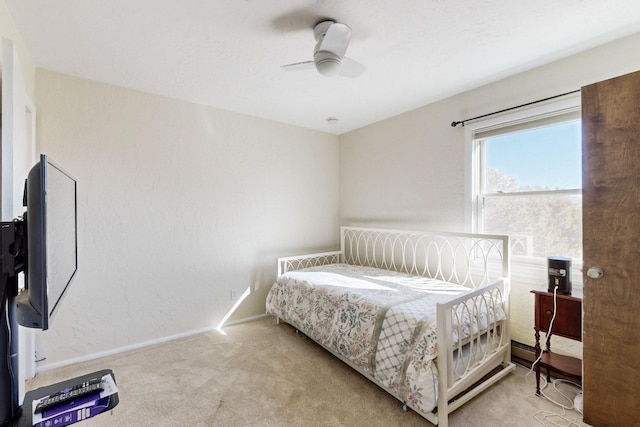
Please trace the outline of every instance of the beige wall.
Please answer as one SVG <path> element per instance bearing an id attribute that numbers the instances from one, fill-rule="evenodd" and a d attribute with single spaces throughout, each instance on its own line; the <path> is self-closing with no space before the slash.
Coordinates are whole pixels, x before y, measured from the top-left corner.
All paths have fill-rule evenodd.
<path id="1" fill-rule="evenodd" d="M 37 337 L 38 358 L 46 357 L 48 366 L 217 326 L 235 303 L 230 296 L 232 288 L 240 295 L 248 289 L 251 293 L 229 320 L 264 314 L 265 295 L 276 276 L 276 257 L 309 251 L 334 249 L 338 238 L 338 140 L 336 136 L 67 76 L 39 69 L 36 76 L 39 148 L 78 180 L 79 270 L 70 291 L 50 329 Z"/>
<path id="2" fill-rule="evenodd" d="M 11 40 L 15 43 L 17 50 L 17 54 L 20 59 L 24 76 L 24 79 L 28 95 L 33 99 L 34 97 L 34 86 L 35 66 L 31 57 L 31 56 L 27 50 L 22 37 L 15 26 L 13 19 L 8 11 L 4 2 L 0 2 L 0 37 L 6 39 Z"/>
<path id="3" fill-rule="evenodd" d="M 469 196 L 466 187 L 468 177 L 464 127 L 451 128 L 453 122 L 578 89 L 585 85 L 640 69 L 640 33 L 618 41 L 479 88 L 340 136 L 340 206 L 342 223 L 353 225 L 393 226 L 434 230 L 462 231 L 471 228 L 466 213 Z M 544 288 L 546 283 L 545 268 L 529 270 L 526 283 L 513 283 L 511 299 L 513 339 L 533 345 L 533 297 L 529 290 Z M 581 352 L 580 344 L 568 343 L 563 347 L 566 352 L 576 354 Z"/>

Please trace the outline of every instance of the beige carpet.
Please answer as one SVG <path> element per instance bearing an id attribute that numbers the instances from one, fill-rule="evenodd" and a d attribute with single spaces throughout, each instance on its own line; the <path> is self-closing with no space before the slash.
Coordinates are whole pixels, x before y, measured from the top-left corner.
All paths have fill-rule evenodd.
<path id="1" fill-rule="evenodd" d="M 85 426 L 324 426 L 431 426 L 429 422 L 413 412 L 404 412 L 399 402 L 286 324 L 278 324 L 270 317 L 225 328 L 227 336 L 211 332 L 124 353 L 110 357 L 41 373 L 26 386 L 29 390 L 100 369 L 113 368 L 120 391 L 120 404 L 110 413 L 100 415 L 81 424 Z M 535 375 L 526 376 L 528 369 L 519 366 L 516 371 L 450 416 L 450 426 L 522 426 L 555 425 L 548 421 L 538 422 L 532 417 L 542 411 L 560 413 L 561 409 L 535 395 Z M 567 417 L 583 426 L 579 412 L 569 411 Z M 549 420 L 566 427 L 568 422 L 557 419 Z M 567 386 L 571 398 L 576 392 Z"/>

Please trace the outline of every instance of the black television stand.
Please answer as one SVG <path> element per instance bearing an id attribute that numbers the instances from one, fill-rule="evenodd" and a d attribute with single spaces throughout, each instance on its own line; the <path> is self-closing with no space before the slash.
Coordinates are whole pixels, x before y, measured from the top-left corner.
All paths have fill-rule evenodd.
<path id="1" fill-rule="evenodd" d="M 18 327 L 16 319 L 14 300 L 18 292 L 17 275 L 11 276 L 4 272 L 0 274 L 0 386 L 0 423 L 2 427 L 19 416 L 20 409 L 19 405 L 18 370 Z"/>
<path id="2" fill-rule="evenodd" d="M 16 418 L 19 411 L 18 366 L 18 326 L 15 300 L 18 295 L 18 274 L 25 270 L 24 242 L 25 238 L 24 221 L 18 220 L 0 223 L 0 426 Z"/>

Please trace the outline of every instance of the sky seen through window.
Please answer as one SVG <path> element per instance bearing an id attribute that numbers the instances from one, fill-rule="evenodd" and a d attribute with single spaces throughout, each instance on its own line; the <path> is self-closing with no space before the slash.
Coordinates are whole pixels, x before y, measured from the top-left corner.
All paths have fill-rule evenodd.
<path id="1" fill-rule="evenodd" d="M 520 187 L 530 187 L 542 189 L 580 189 L 582 185 L 581 144 L 581 120 L 576 120 L 568 122 L 487 138 L 486 168 L 496 170 L 516 179 Z"/>

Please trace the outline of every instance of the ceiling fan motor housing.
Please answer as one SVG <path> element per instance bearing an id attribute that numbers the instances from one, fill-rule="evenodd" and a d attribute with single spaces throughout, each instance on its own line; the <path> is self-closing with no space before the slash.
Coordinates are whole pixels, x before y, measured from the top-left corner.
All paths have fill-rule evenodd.
<path id="1" fill-rule="evenodd" d="M 335 21 L 329 20 L 325 20 L 327 21 L 322 21 L 315 25 L 314 28 L 314 36 L 315 40 L 319 43 L 325 35 L 331 25 L 335 23 Z"/>

